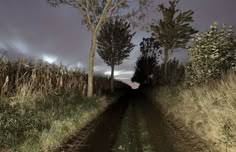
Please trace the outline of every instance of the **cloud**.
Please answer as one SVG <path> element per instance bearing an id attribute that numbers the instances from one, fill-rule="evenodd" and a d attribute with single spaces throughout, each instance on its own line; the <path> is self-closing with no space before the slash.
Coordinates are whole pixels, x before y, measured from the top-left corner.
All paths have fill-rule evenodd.
<path id="1" fill-rule="evenodd" d="M 55 8 L 48 5 L 45 0 L 0 0 L 0 53 L 2 54 L 6 53 L 10 57 L 15 59 L 20 56 L 30 59 L 38 58 L 39 59 L 43 59 L 49 62 L 61 62 L 70 67 L 87 68 L 89 54 L 91 33 L 87 30 L 86 26 L 81 24 L 81 15 L 78 10 L 68 6 L 62 6 Z M 232 14 L 236 14 L 236 0 L 230 0 L 226 2 L 221 0 L 201 0 L 195 1 L 183 0 L 179 2 L 181 7 L 185 10 L 190 9 L 194 10 L 194 26 L 201 31 L 205 31 L 213 21 L 217 21 L 221 23 L 236 25 L 236 21 Z M 135 63 L 139 54 L 139 44 L 143 37 L 147 37 L 151 35 L 145 32 L 138 31 L 132 41 L 136 46 L 130 55 L 129 59 L 124 60 L 123 64 L 115 67 L 116 73 L 116 77 L 123 80 L 125 79 L 129 80 L 132 75 L 131 71 L 134 70 Z M 100 73 L 109 73 L 110 67 L 107 66 L 100 57 L 96 53 L 94 71 Z M 157 12 L 147 16 L 146 20 L 160 19 L 161 13 Z M 176 53 L 176 56 L 182 60 L 186 60 L 187 56 L 180 53 Z M 156 1 L 156 3 L 164 2 L 164 0 Z"/>

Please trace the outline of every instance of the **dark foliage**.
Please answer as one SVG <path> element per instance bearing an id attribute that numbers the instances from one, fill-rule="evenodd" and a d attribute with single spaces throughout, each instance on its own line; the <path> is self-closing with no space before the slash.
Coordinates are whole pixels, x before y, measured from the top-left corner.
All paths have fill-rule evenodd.
<path id="1" fill-rule="evenodd" d="M 128 58 L 130 54 L 131 51 L 133 50 L 134 46 L 131 41 L 135 33 L 131 33 L 130 24 L 127 22 L 121 19 L 113 19 L 111 18 L 102 26 L 100 31 L 97 37 L 97 51 L 99 55 L 104 61 L 107 65 L 111 67 L 111 90 L 113 93 L 114 89 L 113 83 L 114 75 L 114 69 L 115 65 L 119 65 L 122 64 L 123 60 Z"/>
<path id="2" fill-rule="evenodd" d="M 134 82 L 140 83 L 141 87 L 142 86 L 152 85 L 153 81 L 153 75 L 156 67 L 158 63 L 158 59 L 160 55 L 161 51 L 160 50 L 159 43 L 157 40 L 156 42 L 154 38 L 144 38 L 142 42 L 140 44 L 140 50 L 141 54 L 136 63 L 135 72 L 131 80 Z"/>
<path id="3" fill-rule="evenodd" d="M 180 48 L 186 48 L 187 43 L 197 31 L 192 28 L 190 24 L 191 23 L 193 22 L 193 17 L 192 19 L 193 12 L 192 10 L 184 11 L 182 11 L 176 8 L 179 1 L 180 0 L 172 0 L 174 1 L 169 1 L 169 7 L 167 7 L 163 4 L 159 5 L 160 12 L 162 13 L 164 19 L 160 19 L 158 23 L 151 26 L 152 33 L 155 38 L 160 42 L 161 47 L 163 47 L 164 52 L 164 56 L 163 60 L 165 65 L 165 75 L 167 75 L 167 63 L 175 49 Z"/>
<path id="4" fill-rule="evenodd" d="M 178 60 L 174 59 L 169 61 L 168 60 L 167 66 L 167 70 L 168 74 L 169 75 L 165 76 L 165 71 L 164 64 L 159 65 L 155 68 L 154 75 L 154 81 L 153 83 L 158 86 L 168 85 L 172 85 L 173 86 L 178 84 L 182 82 L 183 82 L 184 78 L 184 72 L 185 70 L 184 65 L 180 64 Z"/>
<path id="5" fill-rule="evenodd" d="M 131 33 L 130 27 L 129 23 L 121 19 L 109 19 L 102 27 L 98 35 L 97 40 L 98 48 L 97 46 L 97 51 L 100 56 L 108 66 L 118 65 L 122 64 L 122 61 L 127 58 L 128 58 L 130 53 L 133 49 L 135 45 L 131 43 L 132 38 L 135 33 Z"/>

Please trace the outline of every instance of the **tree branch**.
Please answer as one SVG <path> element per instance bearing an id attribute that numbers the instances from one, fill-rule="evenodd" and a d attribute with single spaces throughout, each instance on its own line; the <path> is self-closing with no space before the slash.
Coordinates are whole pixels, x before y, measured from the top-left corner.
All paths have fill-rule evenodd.
<path id="1" fill-rule="evenodd" d="M 127 1 L 128 0 L 121 0 L 114 5 L 108 10 L 108 13 L 110 13 L 115 10 L 118 6 Z"/>
<path id="2" fill-rule="evenodd" d="M 112 0 L 107 0 L 106 4 L 103 10 L 101 15 L 100 16 L 99 20 L 96 26 L 95 31 L 98 31 L 101 25 L 104 20 L 105 15 L 107 14 L 107 10 L 112 3 Z"/>
<path id="3" fill-rule="evenodd" d="M 91 21 L 91 19 L 89 15 L 88 7 L 89 7 L 87 0 L 85 0 L 86 4 L 85 11 L 86 9 L 86 16 L 88 21 L 88 25 L 91 30 L 93 30 L 93 25 Z"/>

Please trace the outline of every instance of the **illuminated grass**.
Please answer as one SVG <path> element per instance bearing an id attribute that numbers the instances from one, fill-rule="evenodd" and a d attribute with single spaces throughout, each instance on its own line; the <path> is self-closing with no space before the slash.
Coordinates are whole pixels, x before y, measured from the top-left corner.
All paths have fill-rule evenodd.
<path id="1" fill-rule="evenodd" d="M 236 74 L 230 74 L 224 79 L 220 81 L 216 81 L 209 85 L 188 88 L 180 87 L 171 88 L 167 87 L 158 89 L 154 92 L 155 100 L 165 109 L 168 114 L 172 114 L 176 119 L 179 119 L 184 122 L 187 127 L 195 132 L 204 139 L 205 139 L 214 152 L 216 148 L 220 152 L 236 152 Z"/>
<path id="2" fill-rule="evenodd" d="M 79 96 L 51 96 L 45 101 L 40 101 L 28 104 L 23 105 L 21 104 L 17 104 L 13 106 L 9 105 L 7 101 L 2 100 L 0 103 L 0 151 L 6 149 L 10 151 L 35 152 L 46 152 L 51 150 L 60 145 L 63 140 L 64 139 L 80 129 L 100 112 L 106 108 L 108 104 L 105 99 L 99 100 L 95 98 L 91 99 L 84 98 Z"/>
<path id="3" fill-rule="evenodd" d="M 116 143 L 113 147 L 113 151 L 116 152 L 134 152 L 139 151 L 148 152 L 152 152 L 152 148 L 149 142 L 149 133 L 146 127 L 146 126 L 142 113 L 141 109 L 135 104 L 130 104 L 124 117 L 121 129 L 119 133 L 118 138 Z"/>

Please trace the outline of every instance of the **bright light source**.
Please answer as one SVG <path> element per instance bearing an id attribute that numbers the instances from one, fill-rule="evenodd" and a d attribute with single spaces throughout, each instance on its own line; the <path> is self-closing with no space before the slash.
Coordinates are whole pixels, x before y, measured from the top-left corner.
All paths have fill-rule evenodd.
<path id="1" fill-rule="evenodd" d="M 48 56 L 49 55 L 44 55 L 43 58 L 43 60 L 51 64 L 55 62 L 57 59 L 56 57 Z"/>
<path id="2" fill-rule="evenodd" d="M 83 68 L 85 66 L 80 62 L 78 62 L 77 65 L 78 68 Z"/>
<path id="3" fill-rule="evenodd" d="M 118 71 L 115 70 L 114 72 L 114 76 L 127 75 L 133 75 L 134 71 L 126 71 L 122 70 Z M 105 71 L 104 74 L 106 75 L 110 75 L 111 73 L 110 69 L 109 71 Z"/>

